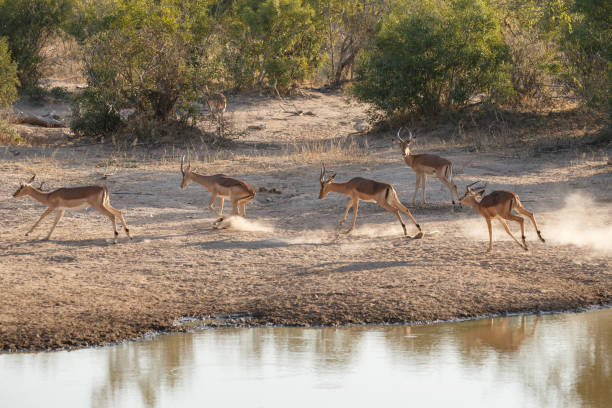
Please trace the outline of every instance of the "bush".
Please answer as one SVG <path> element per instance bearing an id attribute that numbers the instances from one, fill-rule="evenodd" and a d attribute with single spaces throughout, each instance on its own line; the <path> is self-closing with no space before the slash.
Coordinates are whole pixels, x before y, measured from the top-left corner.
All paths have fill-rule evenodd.
<path id="1" fill-rule="evenodd" d="M 17 64 L 13 61 L 12 61 L 6 38 L 0 38 L 0 107 L 6 107 L 13 103 L 17 98 L 17 88 L 19 85 L 17 74 Z"/>
<path id="2" fill-rule="evenodd" d="M 205 44 L 210 31 L 210 19 L 207 14 L 206 2 L 198 0 L 183 3 L 176 0 L 161 0 L 153 4 L 145 0 L 129 1 L 117 1 L 117 8 L 113 10 L 103 19 L 104 25 L 96 21 L 82 40 L 89 91 L 78 98 L 74 113 L 73 129 L 80 134 L 100 135 L 118 128 L 120 121 L 119 110 L 127 108 L 135 109 L 137 115 L 161 124 L 174 120 L 177 107 L 181 105 L 187 106 L 202 95 L 205 84 L 210 84 L 214 76 L 212 70 L 215 64 L 211 62 Z M 152 139 L 151 127 L 142 128 L 141 140 Z M 136 123 L 146 123 L 140 118 L 134 118 Z"/>
<path id="3" fill-rule="evenodd" d="M 455 0 L 442 3 L 427 3 L 415 12 L 398 19 L 388 19 L 376 36 L 373 47 L 361 54 L 356 70 L 355 83 L 351 91 L 359 100 L 372 103 L 388 117 L 394 113 L 409 111 L 431 116 L 448 113 L 468 103 L 471 98 L 478 95 L 491 99 L 507 94 L 509 87 L 507 72 L 508 49 L 502 38 L 499 26 L 493 13 L 482 0 Z"/>
<path id="4" fill-rule="evenodd" d="M 18 63 L 19 77 L 21 85 L 27 88 L 36 86 L 40 78 L 40 65 L 42 61 L 41 51 L 47 40 L 59 31 L 61 26 L 68 18 L 72 5 L 72 0 L 0 0 L 0 36 L 6 36 L 14 59 Z"/>
<path id="5" fill-rule="evenodd" d="M 573 91 L 588 105 L 595 108 L 607 108 L 612 117 L 612 3 L 593 0 L 576 0 L 572 8 L 573 14 L 571 24 L 566 26 L 561 45 L 566 57 L 565 70 L 563 76 L 568 87 Z"/>
<path id="6" fill-rule="evenodd" d="M 229 45 L 225 49 L 225 58 L 228 62 L 228 71 L 234 86 L 240 88 L 262 87 L 268 84 L 277 84 L 279 88 L 284 89 L 309 77 L 318 69 L 323 60 L 323 27 L 313 8 L 301 0 L 239 0 L 234 7 L 227 32 Z"/>

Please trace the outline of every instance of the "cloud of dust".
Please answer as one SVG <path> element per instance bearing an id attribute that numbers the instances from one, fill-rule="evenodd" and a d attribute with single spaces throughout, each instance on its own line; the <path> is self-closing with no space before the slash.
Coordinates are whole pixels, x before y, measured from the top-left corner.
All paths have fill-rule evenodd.
<path id="1" fill-rule="evenodd" d="M 572 244 L 578 246 L 589 247 L 612 255 L 612 205 L 598 204 L 592 198 L 580 193 L 572 193 L 566 197 L 564 207 L 548 216 L 544 225 L 540 227 L 544 238 L 552 242 L 562 244 Z M 537 213 L 536 221 L 540 222 Z"/>
<path id="2" fill-rule="evenodd" d="M 260 221 L 249 220 L 244 218 L 240 216 L 232 216 L 224 219 L 216 228 L 223 229 L 229 229 L 237 231 L 246 232 L 273 232 L 274 228 Z"/>
<path id="3" fill-rule="evenodd" d="M 311 231 L 305 231 L 298 236 L 289 238 L 282 240 L 290 244 L 294 245 L 307 244 L 318 244 L 325 243 L 330 241 L 330 232 L 323 230 L 313 230 Z"/>
<path id="4" fill-rule="evenodd" d="M 555 211 L 545 213 L 535 212 L 535 218 L 546 242 L 563 245 L 570 244 L 583 247 L 589 247 L 608 254 L 612 254 L 612 206 L 596 203 L 593 198 L 580 193 L 572 193 L 566 196 L 563 208 Z M 488 232 L 484 218 L 480 216 L 469 219 L 462 219 L 459 225 L 459 235 L 474 240 L 488 242 Z M 498 222 L 492 220 L 494 246 L 496 241 L 512 241 Z M 539 241 L 531 222 L 527 217 L 523 216 L 525 220 L 525 233 L 528 243 Z M 510 221 L 506 221 L 515 237 L 520 240 L 520 230 L 517 223 Z M 528 210 L 532 210 L 529 205 L 525 205 Z"/>

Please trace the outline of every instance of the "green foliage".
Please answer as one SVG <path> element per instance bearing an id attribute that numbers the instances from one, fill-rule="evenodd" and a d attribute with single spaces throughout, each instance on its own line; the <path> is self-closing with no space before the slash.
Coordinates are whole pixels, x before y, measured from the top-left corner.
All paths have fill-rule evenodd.
<path id="1" fill-rule="evenodd" d="M 481 0 L 456 0 L 443 3 L 428 2 L 414 12 L 396 19 L 390 18 L 384 23 L 371 49 L 361 55 L 356 71 L 356 82 L 351 91 L 362 101 L 371 102 L 388 116 L 396 112 L 407 110 L 433 116 L 449 112 L 466 104 L 472 96 L 483 93 L 490 97 L 502 95 L 507 91 L 506 63 L 508 54 L 507 47 L 503 41 L 498 23 L 490 9 Z"/>
<path id="2" fill-rule="evenodd" d="M 17 74 L 17 66 L 16 62 L 12 61 L 6 38 L 0 37 L 0 107 L 6 107 L 13 103 L 17 98 L 17 88 L 19 85 Z"/>
<path id="3" fill-rule="evenodd" d="M 237 0 L 229 20 L 227 34 L 229 43 L 225 49 L 225 56 L 228 66 L 228 72 L 235 88 L 247 88 L 275 83 L 281 88 L 286 88 L 311 76 L 323 61 L 322 45 L 324 40 L 322 24 L 311 7 L 300 0 Z"/>
<path id="4" fill-rule="evenodd" d="M 96 15 L 106 13 L 101 20 L 80 32 L 90 93 L 81 98 L 73 128 L 78 132 L 81 127 L 91 134 L 91 128 L 101 125 L 100 131 L 104 132 L 115 129 L 119 111 L 124 108 L 134 108 L 140 115 L 162 124 L 173 119 L 178 105 L 197 100 L 203 90 L 214 78 L 215 63 L 209 52 L 208 38 L 210 34 L 211 20 L 207 13 L 207 2 L 199 0 L 184 2 L 176 0 L 161 0 L 153 4 L 145 0 L 118 0 L 113 3 L 115 8 L 109 8 L 107 3 L 103 10 L 92 11 L 86 8 L 79 12 L 83 15 Z M 141 134 L 145 141 L 151 134 Z M 95 3 L 88 7 L 98 7 Z"/>
<path id="5" fill-rule="evenodd" d="M 36 86 L 40 77 L 40 65 L 42 61 L 41 51 L 47 40 L 59 31 L 61 26 L 67 19 L 72 6 L 72 0 L 0 0 L 0 36 L 6 36 L 14 59 L 18 64 L 20 84 L 26 87 Z"/>
<path id="6" fill-rule="evenodd" d="M 565 70 L 562 75 L 570 89 L 574 91 L 587 105 L 597 108 L 608 108 L 612 117 L 612 3 L 593 0 L 576 0 L 571 8 L 572 16 L 571 24 L 566 25 L 561 45 L 566 57 Z"/>

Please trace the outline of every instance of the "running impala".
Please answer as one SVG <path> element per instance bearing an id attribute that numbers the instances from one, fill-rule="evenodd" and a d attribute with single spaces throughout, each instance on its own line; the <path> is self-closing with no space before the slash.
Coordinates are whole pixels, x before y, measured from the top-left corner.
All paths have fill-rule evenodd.
<path id="1" fill-rule="evenodd" d="M 191 181 L 195 182 L 203 186 L 211 193 L 211 197 L 208 208 L 219 217 L 214 223 L 218 223 L 224 220 L 222 213 L 225 199 L 231 200 L 233 210 L 232 215 L 239 215 L 246 216 L 246 204 L 254 198 L 256 194 L 254 189 L 247 183 L 238 179 L 219 174 L 208 176 L 197 173 L 191 170 L 190 163 L 184 168 L 185 155 L 183 155 L 181 162 L 181 168 L 182 176 L 181 189 L 185 188 Z M 213 205 L 217 197 L 219 200 L 219 211 L 214 210 Z"/>
<path id="2" fill-rule="evenodd" d="M 353 207 L 353 216 L 352 225 L 346 233 L 350 233 L 355 227 L 358 210 L 359 201 L 374 202 L 378 203 L 384 209 L 396 215 L 401 224 L 405 235 L 407 235 L 406 227 L 400 214 L 400 210 L 414 222 L 419 231 L 413 238 L 422 238 L 423 234 L 420 226 L 416 221 L 410 212 L 399 200 L 396 191 L 392 185 L 365 178 L 357 177 L 353 178 L 347 182 L 334 182 L 336 173 L 325 179 L 326 171 L 324 166 L 321 170 L 320 179 L 321 191 L 320 189 L 319 199 L 323 199 L 330 192 L 334 192 L 346 195 L 350 197 L 343 217 L 340 221 L 341 226 L 346 219 L 350 208 Z"/>
<path id="3" fill-rule="evenodd" d="M 494 191 L 487 195 L 482 197 L 486 188 L 486 184 L 473 190 L 471 187 L 479 181 L 466 186 L 466 194 L 458 201 L 461 203 L 471 207 L 484 217 L 487 223 L 489 235 L 489 245 L 487 252 L 492 251 L 492 232 L 491 219 L 496 218 L 515 242 L 525 250 L 528 250 L 524 229 L 524 219 L 520 216 L 511 213 L 514 210 L 530 218 L 536 230 L 538 236 L 541 241 L 545 242 L 538 227 L 533 213 L 527 210 L 523 207 L 517 194 L 511 191 L 501 190 Z M 520 225 L 522 237 L 522 244 L 513 236 L 505 220 L 517 221 Z"/>
<path id="4" fill-rule="evenodd" d="M 63 188 L 57 189 L 51 192 L 44 192 L 36 188 L 31 185 L 37 175 L 35 175 L 26 183 L 21 183 L 18 189 L 12 196 L 16 198 L 29 196 L 48 207 L 39 219 L 25 235 L 28 236 L 39 224 L 47 215 L 51 214 L 54 210 L 58 210 L 53 226 L 45 239 L 49 240 L 56 226 L 66 210 L 81 210 L 91 207 L 102 214 L 106 216 L 112 221 L 114 233 L 114 243 L 117 243 L 118 232 L 116 226 L 116 218 L 119 217 L 127 236 L 131 239 L 130 233 L 124 218 L 121 212 L 110 205 L 108 187 L 96 185 L 70 188 Z"/>
<path id="5" fill-rule="evenodd" d="M 408 140 L 402 139 L 401 135 L 402 127 L 397 131 L 397 142 L 401 148 L 403 157 L 406 164 L 413 169 L 416 175 L 416 184 L 413 199 L 413 204 L 415 204 L 419 185 L 422 184 L 422 203 L 425 204 L 426 200 L 426 189 L 427 175 L 432 175 L 440 180 L 450 191 L 451 201 L 453 205 L 455 204 L 454 197 L 459 198 L 457 188 L 452 179 L 452 163 L 448 160 L 436 155 L 430 154 L 412 154 L 409 147 L 416 139 L 408 128 L 409 136 Z"/>

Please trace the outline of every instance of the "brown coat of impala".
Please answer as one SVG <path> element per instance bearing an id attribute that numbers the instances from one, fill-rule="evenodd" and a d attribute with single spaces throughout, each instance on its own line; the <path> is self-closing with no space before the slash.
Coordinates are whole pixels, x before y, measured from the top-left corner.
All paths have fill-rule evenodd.
<path id="1" fill-rule="evenodd" d="M 254 189 L 246 182 L 235 178 L 226 176 L 222 174 L 217 174 L 210 176 L 203 175 L 192 171 L 190 164 L 184 167 L 185 156 L 183 156 L 181 162 L 181 168 L 182 176 L 181 189 L 185 188 L 191 181 L 195 182 L 205 187 L 211 194 L 211 198 L 208 206 L 211 211 L 216 214 L 219 218 L 216 223 L 223 221 L 223 210 L 224 198 L 231 201 L 233 209 L 232 215 L 239 215 L 246 216 L 246 204 L 254 198 L 256 194 Z M 219 201 L 219 212 L 214 209 L 213 204 L 218 197 Z"/>
<path id="2" fill-rule="evenodd" d="M 448 160 L 436 155 L 430 154 L 412 154 L 409 146 L 416 140 L 408 128 L 409 135 L 409 139 L 405 140 L 401 138 L 402 127 L 397 131 L 397 142 L 401 147 L 403 159 L 407 165 L 413 169 L 416 175 L 416 183 L 413 198 L 413 204 L 416 204 L 416 198 L 420 184 L 422 185 L 422 203 L 426 203 L 426 191 L 427 175 L 432 175 L 440 180 L 450 191 L 451 201 L 453 205 L 455 204 L 454 197 L 459 198 L 457 188 L 453 182 L 452 163 Z"/>
<path id="3" fill-rule="evenodd" d="M 227 103 L 227 99 L 223 93 L 210 93 L 206 85 L 204 96 L 210 111 L 212 117 L 217 119 L 221 119 L 226 109 Z"/>
<path id="4" fill-rule="evenodd" d="M 358 210 L 359 201 L 374 202 L 378 203 L 384 209 L 396 215 L 401 224 L 405 235 L 407 235 L 406 228 L 401 216 L 400 211 L 407 215 L 414 223 L 420 232 L 412 238 L 420 238 L 423 236 L 420 225 L 416 221 L 410 212 L 399 200 L 393 185 L 359 177 L 353 178 L 347 182 L 334 182 L 336 174 L 331 175 L 329 178 L 325 179 L 325 167 L 321 171 L 320 179 L 321 191 L 320 189 L 319 199 L 323 199 L 329 192 L 335 192 L 349 196 L 350 198 L 343 217 L 340 221 L 341 226 L 344 222 L 351 207 L 353 207 L 353 217 L 352 224 L 347 233 L 350 233 L 355 227 Z"/>
<path id="5" fill-rule="evenodd" d="M 28 236 L 39 224 L 45 217 L 57 209 L 58 212 L 52 228 L 45 239 L 49 240 L 56 226 L 66 210 L 81 210 L 91 207 L 102 214 L 106 216 L 112 221 L 114 233 L 114 242 L 117 243 L 118 232 L 116 226 L 116 218 L 119 218 L 127 236 L 131 239 L 130 233 L 124 218 L 121 212 L 110 205 L 109 194 L 107 187 L 97 185 L 69 188 L 62 188 L 49 192 L 44 192 L 37 189 L 31 185 L 36 175 L 35 175 L 26 183 L 21 183 L 20 186 L 12 196 L 16 198 L 29 196 L 48 207 L 39 219 L 25 235 Z"/>
<path id="6" fill-rule="evenodd" d="M 467 185 L 465 194 L 459 201 L 460 203 L 471 207 L 484 217 L 487 223 L 489 235 L 489 245 L 487 252 L 492 251 L 492 230 L 491 219 L 496 218 L 515 242 L 525 250 L 528 250 L 526 240 L 524 229 L 524 220 L 522 217 L 512 213 L 513 210 L 528 217 L 534 225 L 538 236 L 541 241 L 545 242 L 538 227 L 533 213 L 524 208 L 517 194 L 511 191 L 501 190 L 494 191 L 482 198 L 487 184 L 472 191 L 471 186 L 478 182 Z M 511 220 L 519 223 L 521 230 L 522 244 L 513 236 L 507 224 L 504 220 Z"/>

